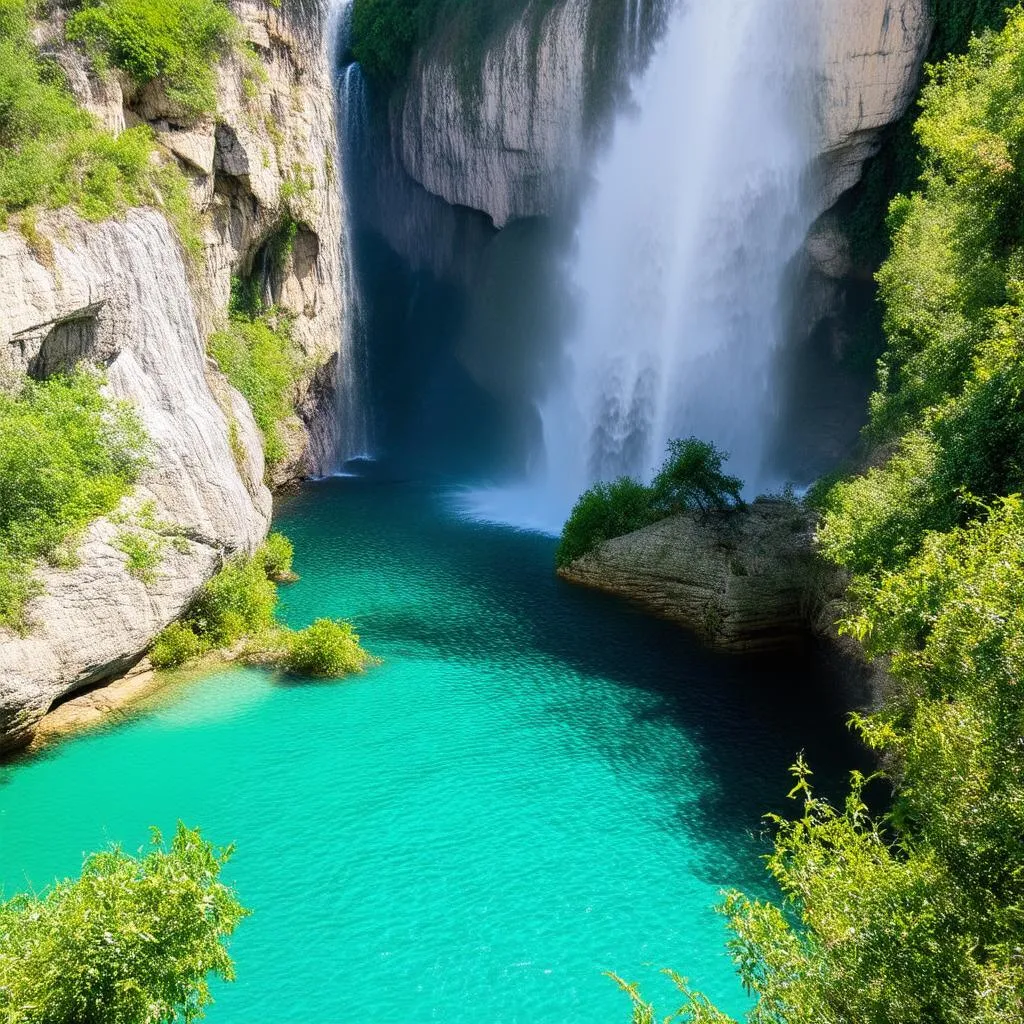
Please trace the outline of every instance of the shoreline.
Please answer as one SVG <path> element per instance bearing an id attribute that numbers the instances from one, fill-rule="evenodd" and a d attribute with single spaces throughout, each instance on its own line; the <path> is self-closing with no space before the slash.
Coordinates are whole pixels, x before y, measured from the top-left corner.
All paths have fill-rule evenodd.
<path id="1" fill-rule="evenodd" d="M 95 685 L 74 695 L 46 713 L 37 723 L 29 743 L 17 750 L 11 751 L 0 759 L 0 764 L 10 764 L 23 757 L 35 755 L 71 737 L 127 720 L 149 700 L 174 688 L 198 682 L 211 672 L 231 665 L 235 660 L 230 651 L 213 651 L 196 661 L 177 669 L 157 671 L 146 657 L 126 673 Z"/>

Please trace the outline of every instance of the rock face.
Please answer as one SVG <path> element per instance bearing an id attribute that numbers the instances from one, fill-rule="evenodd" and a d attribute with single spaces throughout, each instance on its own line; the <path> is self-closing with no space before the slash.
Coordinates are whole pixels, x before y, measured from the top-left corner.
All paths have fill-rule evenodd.
<path id="1" fill-rule="evenodd" d="M 933 29 L 929 0 L 835 0 L 822 6 L 824 63 L 821 143 L 822 165 L 820 211 L 830 208 L 840 195 L 859 181 L 864 162 L 878 151 L 881 130 L 903 116 L 916 90 L 920 68 Z"/>
<path id="2" fill-rule="evenodd" d="M 568 191 L 584 157 L 584 112 L 588 0 L 564 0 L 543 17 L 536 28 L 530 6 L 503 37 L 484 53 L 477 80 L 469 84 L 458 60 L 434 60 L 422 55 L 415 63 L 409 86 L 392 112 L 402 159 L 408 174 L 453 205 L 468 206 L 488 213 L 499 229 L 511 219 L 550 212 Z"/>
<path id="3" fill-rule="evenodd" d="M 247 405 L 208 364 L 181 251 L 162 215 L 152 211 L 131 211 L 123 221 L 91 225 L 66 215 L 44 226 L 53 243 L 44 267 L 18 234 L 0 233 L 0 278 L 6 299 L 0 311 L 0 355 L 11 370 L 43 377 L 85 360 L 105 365 L 109 395 L 132 402 L 153 444 L 150 469 L 122 509 L 123 525 L 104 519 L 92 524 L 82 540 L 77 568 L 39 570 L 45 593 L 28 605 L 33 628 L 25 638 L 7 634 L 0 639 L 0 746 L 24 742 L 34 721 L 62 696 L 131 665 L 161 628 L 178 616 L 227 553 L 254 550 L 268 531 L 271 497 L 264 484 L 261 440 Z M 126 572 L 127 557 L 116 544 L 123 531 L 153 533 L 132 523 L 131 511 L 152 501 L 159 531 L 178 535 L 165 541 L 156 579 L 150 586 Z"/>
<path id="4" fill-rule="evenodd" d="M 132 402 L 153 444 L 151 464 L 115 516 L 95 521 L 82 536 L 75 568 L 40 567 L 38 577 L 45 590 L 26 609 L 34 627 L 24 638 L 0 629 L 0 751 L 27 743 L 35 723 L 54 703 L 89 685 L 123 672 L 139 660 L 157 633 L 179 615 L 229 554 L 254 551 L 268 532 L 271 513 L 260 434 L 247 404 L 205 356 L 206 335 L 226 322 L 232 277 L 251 278 L 267 299 L 294 315 L 294 335 L 312 367 L 289 432 L 292 458 L 284 477 L 319 470 L 333 445 L 334 376 L 343 309 L 342 211 L 337 182 L 335 111 L 322 0 L 284 0 L 279 4 L 232 0 L 262 70 L 255 77 L 248 62 L 232 58 L 220 68 L 217 119 L 185 124 L 157 89 L 134 94 L 125 83 L 100 81 L 79 54 L 62 46 L 59 8 L 36 34 L 41 47 L 60 63 L 79 100 L 113 131 L 146 119 L 188 175 L 205 224 L 203 256 L 190 264 L 164 216 L 152 210 L 131 210 L 123 219 L 89 225 L 67 211 L 39 218 L 31 247 L 18 231 L 0 232 L 0 388 L 26 375 L 41 379 L 85 361 L 103 367 L 109 395 Z M 120 543 L 125 533 L 140 534 L 161 551 L 155 577 L 146 583 L 130 573 Z M 282 229 L 293 235 L 286 259 L 273 261 L 267 253 Z"/>
<path id="5" fill-rule="evenodd" d="M 593 40 L 608 34 L 595 20 L 607 17 L 608 5 L 586 0 L 556 0 L 552 5 L 533 0 L 468 68 L 465 54 L 446 47 L 443 29 L 416 54 L 408 85 L 391 100 L 392 145 L 409 175 L 431 192 L 452 203 L 487 212 L 499 228 L 512 219 L 552 213 L 567 199 L 599 137 L 586 113 L 590 85 L 599 78 L 618 79 L 642 62 L 664 17 L 664 4 L 639 0 L 629 8 L 643 13 L 640 32 L 619 32 L 614 53 L 597 54 Z M 821 182 L 817 213 L 825 211 L 860 178 L 863 162 L 878 149 L 881 129 L 901 117 L 913 96 L 931 28 L 928 0 L 834 0 L 821 6 L 822 49 L 820 130 Z M 613 20 L 617 27 L 624 22 L 626 3 Z"/>
<path id="6" fill-rule="evenodd" d="M 804 642 L 826 603 L 842 592 L 842 582 L 813 552 L 813 521 L 802 508 L 789 501 L 759 499 L 744 510 L 676 516 L 625 536 L 610 540 L 559 571 L 566 580 L 625 596 L 657 614 L 683 624 L 715 648 L 737 652 L 763 651 L 797 645 Z"/>

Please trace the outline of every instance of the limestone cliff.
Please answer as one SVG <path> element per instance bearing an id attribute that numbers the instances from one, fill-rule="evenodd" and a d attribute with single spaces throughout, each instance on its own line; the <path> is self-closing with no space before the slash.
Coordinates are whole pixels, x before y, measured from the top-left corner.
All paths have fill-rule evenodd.
<path id="1" fill-rule="evenodd" d="M 673 517 L 622 537 L 614 538 L 559 571 L 564 579 L 628 597 L 654 613 L 684 624 L 714 648 L 746 652 L 800 645 L 820 618 L 823 607 L 842 593 L 842 580 L 816 556 L 813 547 L 813 518 L 795 502 L 760 498 L 745 509 L 704 514 L 690 513 Z"/>
<path id="2" fill-rule="evenodd" d="M 334 99 L 325 34 L 326 6 L 321 0 L 233 1 L 256 58 L 256 78 L 240 56 L 219 69 L 218 116 L 196 124 L 179 117 L 157 88 L 134 92 L 115 78 L 98 79 L 78 52 L 61 44 L 59 8 L 37 34 L 40 45 L 59 61 L 80 101 L 113 131 L 145 119 L 187 173 L 204 223 L 204 253 L 190 264 L 162 213 L 135 209 L 121 219 L 92 225 L 66 211 L 39 217 L 31 245 L 14 229 L 0 234 L 0 385 L 23 374 L 41 379 L 86 360 L 105 368 L 108 393 L 134 404 L 153 444 L 151 464 L 116 516 L 93 523 L 80 542 L 76 568 L 40 568 L 44 592 L 26 609 L 34 628 L 23 638 L 0 629 L 0 750 L 27 742 L 34 724 L 52 705 L 76 690 L 124 671 L 142 656 L 156 633 L 178 616 L 227 555 L 255 550 L 269 529 L 271 507 L 260 437 L 248 406 L 204 354 L 207 334 L 226 320 L 232 277 L 249 277 L 269 300 L 295 315 L 294 335 L 310 364 L 285 476 L 303 475 L 324 465 L 333 440 L 333 375 L 342 318 L 342 215 L 338 190 Z M 129 574 L 117 537 L 126 528 L 143 532 L 159 545 L 161 556 L 155 579 L 146 583 Z M 266 252 L 283 225 L 297 224 L 287 260 L 270 261 Z"/>
<path id="3" fill-rule="evenodd" d="M 498 228 L 514 218 L 553 213 L 570 195 L 599 136 L 593 97 L 594 82 L 604 83 L 607 95 L 643 62 L 663 22 L 664 5 L 656 0 L 629 0 L 629 10 L 642 12 L 630 31 L 626 0 L 619 5 L 588 0 L 530 0 L 506 29 L 470 60 L 446 44 L 450 31 L 445 25 L 415 55 L 407 83 L 391 98 L 389 114 L 393 148 L 410 176 L 447 202 L 487 212 Z M 821 95 L 819 149 L 822 171 L 817 212 L 822 212 L 859 179 L 864 161 L 877 150 L 882 129 L 902 116 L 916 89 L 919 70 L 931 31 L 929 0 L 833 0 L 821 6 Z"/>
<path id="4" fill-rule="evenodd" d="M 878 151 L 882 129 L 902 117 L 917 90 L 920 68 L 933 29 L 929 0 L 833 0 L 823 6 L 823 92 L 821 115 L 822 192 L 819 201 L 819 211 L 828 210 L 841 194 L 859 181 L 864 162 Z"/>

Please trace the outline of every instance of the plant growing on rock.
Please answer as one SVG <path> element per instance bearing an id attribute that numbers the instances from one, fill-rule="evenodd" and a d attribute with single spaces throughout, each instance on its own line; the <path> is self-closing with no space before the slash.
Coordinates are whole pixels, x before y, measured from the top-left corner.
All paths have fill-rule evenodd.
<path id="1" fill-rule="evenodd" d="M 189 116 L 198 117 L 216 111 L 216 64 L 240 40 L 240 30 L 236 19 L 225 4 L 216 0 L 85 0 L 83 7 L 68 20 L 67 37 L 84 43 L 100 70 L 112 66 L 121 69 L 137 88 L 157 81 L 164 89 L 169 100 Z"/>
<path id="2" fill-rule="evenodd" d="M 93 519 L 113 511 L 132 487 L 146 463 L 149 442 L 134 410 L 126 404 L 108 399 L 101 393 L 102 375 L 84 367 L 69 375 L 53 377 L 44 382 L 24 381 L 14 393 L 0 393 L 0 562 L 8 571 L 0 574 L 0 626 L 25 630 L 24 603 L 37 589 L 30 579 L 34 563 L 40 558 L 55 559 Z"/>
<path id="3" fill-rule="evenodd" d="M 741 491 L 743 484 L 739 478 L 724 473 L 722 467 L 729 456 L 712 443 L 690 437 L 685 439 L 673 439 L 668 442 L 666 460 L 651 486 L 653 506 L 668 515 L 694 510 L 708 512 L 742 505 Z"/>
<path id="4" fill-rule="evenodd" d="M 581 496 L 564 526 L 556 555 L 556 565 L 562 567 L 592 550 L 607 540 L 630 533 L 679 512 L 724 510 L 741 505 L 742 481 L 723 472 L 722 467 L 728 456 L 713 444 L 692 437 L 668 441 L 666 459 L 650 487 L 626 476 L 610 484 L 598 483 Z"/>

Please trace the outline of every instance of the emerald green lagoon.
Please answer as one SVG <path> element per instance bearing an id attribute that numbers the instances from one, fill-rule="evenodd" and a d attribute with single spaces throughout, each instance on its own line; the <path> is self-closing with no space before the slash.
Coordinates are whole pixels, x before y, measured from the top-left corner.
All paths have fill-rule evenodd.
<path id="1" fill-rule="evenodd" d="M 129 720 L 0 768 L 0 875 L 6 894 L 78 873 L 83 854 L 113 841 L 137 849 L 153 824 L 169 833 L 178 819 L 200 826 L 211 841 L 238 844 L 227 874 L 253 912 L 232 941 L 239 981 L 216 987 L 210 1023 L 400 1024 L 483 1021 L 493 1024 L 608 1024 L 629 1019 L 628 1002 L 603 972 L 616 970 L 674 1009 L 661 967 L 675 967 L 734 1013 L 748 1005 L 724 950 L 725 924 L 713 909 L 723 886 L 764 892 L 760 815 L 784 806 L 789 764 L 803 747 L 826 791 L 856 759 L 827 680 L 811 662 L 749 662 L 709 655 L 672 625 L 643 617 L 617 600 L 564 585 L 552 575 L 553 538 L 464 519 L 444 487 L 342 478 L 310 486 L 281 505 L 277 526 L 294 539 L 299 583 L 283 591 L 285 618 L 298 627 L 323 614 L 350 618 L 383 665 L 354 680 L 328 684 L 286 682 L 262 670 L 231 668 L 168 691 Z"/>

